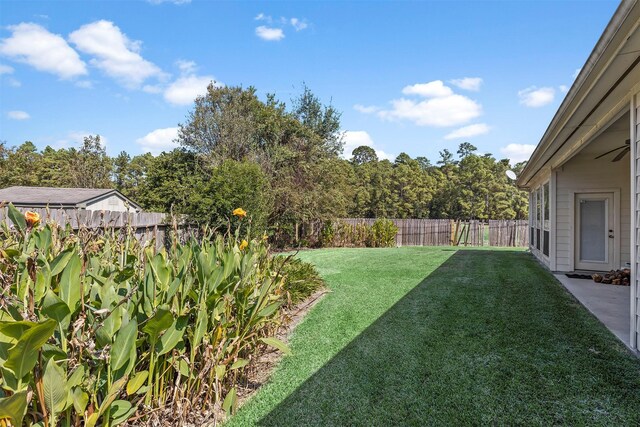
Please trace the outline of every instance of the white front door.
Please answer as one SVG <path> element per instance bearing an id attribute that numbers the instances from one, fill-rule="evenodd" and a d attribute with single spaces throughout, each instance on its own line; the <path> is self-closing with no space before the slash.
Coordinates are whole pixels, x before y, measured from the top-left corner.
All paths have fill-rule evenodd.
<path id="1" fill-rule="evenodd" d="M 614 210 L 614 193 L 580 193 L 575 196 L 575 270 L 588 270 L 607 271 L 618 267 L 614 265 L 615 255 L 615 247 Z"/>

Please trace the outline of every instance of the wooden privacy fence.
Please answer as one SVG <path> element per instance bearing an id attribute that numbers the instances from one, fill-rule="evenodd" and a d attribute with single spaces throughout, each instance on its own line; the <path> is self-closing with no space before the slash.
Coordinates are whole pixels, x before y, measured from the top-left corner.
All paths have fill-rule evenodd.
<path id="1" fill-rule="evenodd" d="M 69 226 L 74 230 L 87 229 L 108 229 L 119 230 L 125 228 L 131 228 L 137 239 L 142 243 L 155 239 L 158 247 L 168 242 L 168 233 L 173 225 L 170 216 L 164 213 L 148 212 L 124 212 L 72 209 L 18 208 L 22 213 L 28 210 L 39 213 L 42 221 L 51 221 L 64 227 Z M 0 212 L 0 221 L 7 219 L 7 207 L 1 207 Z M 189 227 L 184 224 L 175 227 L 183 234 L 187 234 Z"/>
<path id="2" fill-rule="evenodd" d="M 398 228 L 396 236 L 396 245 L 401 246 L 491 246 L 514 247 L 528 247 L 528 220 L 489 220 L 488 223 L 480 220 L 458 221 L 447 219 L 391 219 Z M 375 218 L 349 218 L 337 220 L 341 223 L 347 224 L 355 228 L 358 225 L 372 226 L 376 220 Z"/>

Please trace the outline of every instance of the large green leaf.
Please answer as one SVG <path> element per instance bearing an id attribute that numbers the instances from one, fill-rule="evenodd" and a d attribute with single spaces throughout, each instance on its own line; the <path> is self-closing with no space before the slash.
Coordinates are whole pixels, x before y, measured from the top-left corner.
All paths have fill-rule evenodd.
<path id="1" fill-rule="evenodd" d="M 28 391 L 22 391 L 16 393 L 11 396 L 3 398 L 0 398 L 0 419 L 5 418 L 10 418 L 13 425 L 17 426 L 21 426 L 28 404 L 27 397 Z"/>
<path id="2" fill-rule="evenodd" d="M 110 352 L 111 368 L 113 370 L 118 370 L 129 360 L 132 349 L 135 345 L 137 335 L 138 327 L 136 320 L 132 319 L 127 325 L 120 329 L 117 335 Z"/>
<path id="3" fill-rule="evenodd" d="M 191 344 L 191 349 L 192 355 L 194 354 L 201 342 L 207 329 L 208 323 L 208 315 L 205 304 L 203 303 L 198 306 L 197 311 L 198 309 L 196 320 L 195 328 Z"/>
<path id="4" fill-rule="evenodd" d="M 287 345 L 283 342 L 276 338 L 270 337 L 266 337 L 268 338 L 260 338 L 260 341 L 267 345 L 275 348 L 281 351 L 282 353 L 287 354 L 291 354 L 291 351 Z"/>
<path id="5" fill-rule="evenodd" d="M 46 293 L 41 310 L 42 314 L 44 314 L 48 317 L 54 319 L 59 323 L 62 323 L 65 318 L 70 314 L 70 310 L 67 304 L 61 299 L 50 289 Z"/>
<path id="6" fill-rule="evenodd" d="M 159 343 L 158 355 L 166 354 L 175 348 L 183 339 L 188 320 L 188 316 L 182 316 L 175 320 L 173 323 L 162 336 Z"/>
<path id="7" fill-rule="evenodd" d="M 67 305 L 72 313 L 74 312 L 81 297 L 81 271 L 82 263 L 79 255 L 74 253 L 63 270 L 60 280 L 60 297 Z"/>
<path id="8" fill-rule="evenodd" d="M 124 422 L 134 413 L 136 408 L 132 406 L 131 402 L 124 400 L 117 400 L 112 403 L 111 408 L 111 425 L 116 426 Z"/>
<path id="9" fill-rule="evenodd" d="M 101 404 L 98 413 L 100 417 L 109 407 L 118 395 L 127 382 L 127 377 L 123 377 L 113 383 L 107 392 L 107 394 Z"/>
<path id="10" fill-rule="evenodd" d="M 64 371 L 57 364 L 53 359 L 50 359 L 47 364 L 44 372 L 43 379 L 44 402 L 50 417 L 50 425 L 56 425 L 57 414 L 64 409 L 64 407 L 67 401 L 67 395 L 66 376 Z"/>
<path id="11" fill-rule="evenodd" d="M 259 317 L 267 317 L 271 315 L 280 307 L 281 303 L 280 302 L 276 302 L 267 306 L 259 311 L 258 314 Z"/>
<path id="12" fill-rule="evenodd" d="M 27 224 L 24 215 L 16 208 L 10 203 L 8 207 L 8 218 L 12 221 L 14 225 L 20 232 L 24 232 L 27 228 Z"/>
<path id="13" fill-rule="evenodd" d="M 159 286 L 161 291 L 167 291 L 169 287 L 169 283 L 171 278 L 171 271 L 170 267 L 166 265 L 164 257 L 160 254 L 157 254 L 151 261 L 150 265 L 154 274 L 156 281 L 156 286 Z"/>
<path id="14" fill-rule="evenodd" d="M 43 345 L 52 335 L 57 325 L 56 321 L 52 319 L 48 319 L 29 328 L 13 347 L 8 350 L 8 357 L 4 367 L 12 371 L 18 379 L 23 378 L 27 373 L 31 371 L 37 362 L 38 355 L 38 351 Z"/>
<path id="15" fill-rule="evenodd" d="M 51 286 L 51 274 L 49 265 L 44 259 L 40 258 L 38 261 L 38 269 L 36 273 L 35 289 L 34 298 L 36 304 L 39 303 L 44 296 L 47 290 L 49 290 Z"/>
<path id="16" fill-rule="evenodd" d="M 61 272 L 66 266 L 71 258 L 73 254 L 73 249 L 67 249 L 59 254 L 49 263 L 51 270 L 51 276 L 55 276 Z"/>
<path id="17" fill-rule="evenodd" d="M 148 376 L 149 372 L 147 370 L 138 372 L 131 378 L 127 384 L 126 389 L 127 395 L 131 395 L 140 389 L 146 380 Z"/>
<path id="18" fill-rule="evenodd" d="M 83 414 L 85 410 L 89 400 L 89 395 L 79 387 L 73 388 L 73 406 L 77 413 Z"/>
<path id="19" fill-rule="evenodd" d="M 150 341 L 155 342 L 160 334 L 172 325 L 173 321 L 173 317 L 169 309 L 164 307 L 159 307 L 153 317 L 152 317 L 147 321 L 142 330 L 149 335 Z"/>
<path id="20" fill-rule="evenodd" d="M 237 398 L 236 389 L 234 386 L 227 394 L 223 402 L 222 408 L 228 413 L 231 413 L 235 412 L 236 402 L 237 404 Z"/>

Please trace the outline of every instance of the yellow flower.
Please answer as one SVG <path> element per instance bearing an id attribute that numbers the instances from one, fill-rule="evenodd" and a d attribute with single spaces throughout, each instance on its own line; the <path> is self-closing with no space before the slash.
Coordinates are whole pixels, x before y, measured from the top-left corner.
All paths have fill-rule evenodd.
<path id="1" fill-rule="evenodd" d="M 263 233 L 262 239 L 263 241 L 267 241 L 269 237 L 268 236 L 266 233 L 264 235 Z"/>
<path id="2" fill-rule="evenodd" d="M 241 244 L 239 245 L 239 249 L 242 250 L 243 250 L 248 247 L 248 242 L 246 240 L 242 240 Z"/>
<path id="3" fill-rule="evenodd" d="M 244 218 L 246 215 L 247 214 L 245 210 L 241 208 L 237 208 L 231 213 L 235 216 L 237 216 L 240 218 Z"/>
<path id="4" fill-rule="evenodd" d="M 36 212 L 31 211 L 27 211 L 26 213 L 25 211 L 25 219 L 29 227 L 33 227 L 34 226 L 40 222 L 40 215 Z"/>

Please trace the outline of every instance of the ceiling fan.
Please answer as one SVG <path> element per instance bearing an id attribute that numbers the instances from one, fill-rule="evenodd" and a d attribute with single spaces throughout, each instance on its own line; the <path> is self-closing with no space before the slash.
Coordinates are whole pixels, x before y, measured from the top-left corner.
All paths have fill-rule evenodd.
<path id="1" fill-rule="evenodd" d="M 630 139 L 625 140 L 625 144 L 619 147 L 615 148 L 600 155 L 595 158 L 596 159 L 602 158 L 603 157 L 618 150 L 622 150 L 612 159 L 612 162 L 617 162 L 621 160 L 626 154 L 630 152 Z"/>

